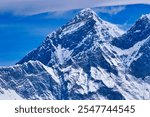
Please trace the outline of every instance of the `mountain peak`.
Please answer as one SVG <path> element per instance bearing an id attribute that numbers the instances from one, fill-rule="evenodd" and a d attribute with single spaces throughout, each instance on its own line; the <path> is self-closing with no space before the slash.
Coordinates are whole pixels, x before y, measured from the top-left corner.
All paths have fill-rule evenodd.
<path id="1" fill-rule="evenodd" d="M 80 14 L 87 15 L 85 14 L 92 15 L 96 15 L 96 14 L 93 10 L 89 8 L 86 8 L 82 10 L 78 13 Z"/>
<path id="2" fill-rule="evenodd" d="M 145 20 L 149 20 L 150 22 L 150 14 L 144 14 L 146 15 L 142 15 L 140 19 Z"/>
<path id="3" fill-rule="evenodd" d="M 110 41 L 115 37 L 121 36 L 122 32 L 117 26 L 110 23 L 106 21 L 100 19 L 92 9 L 87 8 L 82 10 L 81 10 L 74 18 L 64 25 L 54 32 L 48 35 L 46 39 L 39 48 L 38 48 L 31 52 L 20 61 L 17 63 L 23 63 L 29 60 L 37 60 L 41 61 L 44 65 L 49 65 L 50 67 L 53 62 L 52 59 L 53 57 L 55 62 L 53 63 L 57 63 L 61 64 L 69 58 L 68 56 L 72 56 L 72 52 L 74 52 L 73 55 L 74 56 L 79 52 L 81 52 L 81 49 L 85 49 L 83 53 L 90 48 L 94 48 L 92 47 L 97 45 L 95 44 L 100 41 Z M 77 51 L 76 54 L 74 51 Z M 67 53 L 67 55 L 63 54 L 66 53 Z"/>
<path id="4" fill-rule="evenodd" d="M 88 8 L 82 10 L 75 16 L 76 17 L 72 19 L 71 23 L 77 23 L 77 22 L 90 20 L 101 21 L 102 23 L 102 21 L 92 9 Z"/>
<path id="5" fill-rule="evenodd" d="M 123 35 L 121 36 L 123 37 L 119 37 L 119 39 L 113 41 L 115 42 L 112 42 L 114 45 L 123 49 L 128 49 L 132 47 L 137 43 L 149 37 L 150 33 L 149 35 L 150 29 L 150 14 L 145 14 L 147 15 L 142 15 L 129 30 Z"/>

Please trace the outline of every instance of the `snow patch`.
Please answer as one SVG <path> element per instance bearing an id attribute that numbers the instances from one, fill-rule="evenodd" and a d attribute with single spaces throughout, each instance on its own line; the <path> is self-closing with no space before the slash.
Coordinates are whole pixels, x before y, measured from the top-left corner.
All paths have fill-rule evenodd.
<path id="1" fill-rule="evenodd" d="M 96 83 L 93 82 L 95 81 L 89 80 L 88 83 L 89 88 L 89 92 L 95 92 L 99 89 L 99 85 Z"/>
<path id="2" fill-rule="evenodd" d="M 88 83 L 87 74 L 82 70 L 84 69 L 80 68 L 76 69 L 71 67 L 69 71 L 68 77 L 65 73 L 65 80 L 69 82 L 68 85 L 68 89 L 71 90 L 72 90 L 75 85 L 76 87 L 76 85 L 80 87 L 81 88 L 77 88 L 75 92 L 78 93 L 83 94 L 81 95 L 89 93 L 88 92 Z"/>
<path id="3" fill-rule="evenodd" d="M 114 77 L 116 75 L 109 74 L 103 69 L 99 67 L 97 68 L 91 67 L 91 76 L 96 80 L 102 80 L 102 81 L 107 87 L 112 88 L 115 86 L 115 82 Z"/>
<path id="4" fill-rule="evenodd" d="M 62 37 L 63 35 L 67 35 L 70 34 L 74 32 L 78 29 L 84 25 L 85 25 L 85 22 L 81 22 L 73 24 L 72 24 L 69 26 L 65 27 L 62 31 L 61 35 L 59 36 Z"/>
<path id="5" fill-rule="evenodd" d="M 68 59 L 69 59 L 72 52 L 67 49 L 61 47 L 61 45 L 58 45 L 57 49 L 56 47 L 55 55 L 57 58 L 59 63 L 62 64 Z"/>
<path id="6" fill-rule="evenodd" d="M 108 48 L 111 50 L 116 52 L 118 54 L 116 55 L 123 56 L 128 56 L 124 58 L 126 59 L 124 60 L 123 61 L 127 64 L 125 65 L 130 66 L 131 63 L 139 58 L 142 54 L 141 52 L 138 56 L 137 54 L 138 54 L 140 49 L 142 46 L 143 45 L 148 41 L 150 40 L 150 37 L 149 37 L 145 39 L 136 43 L 134 46 L 128 49 L 125 49 L 123 50 L 115 46 L 112 46 L 112 45 Z"/>
<path id="7" fill-rule="evenodd" d="M 14 90 L 9 90 L 11 89 L 8 90 L 0 88 L 0 100 L 25 100 L 17 94 Z"/>
<path id="8" fill-rule="evenodd" d="M 60 86 L 60 81 L 58 76 L 57 76 L 52 68 L 44 65 L 43 66 L 46 70 L 52 77 Z"/>

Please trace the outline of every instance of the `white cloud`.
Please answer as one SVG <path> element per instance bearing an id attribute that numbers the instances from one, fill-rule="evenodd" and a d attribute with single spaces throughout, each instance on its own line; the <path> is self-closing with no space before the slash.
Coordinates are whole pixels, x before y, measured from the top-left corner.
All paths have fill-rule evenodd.
<path id="1" fill-rule="evenodd" d="M 111 15 L 114 15 L 124 10 L 125 10 L 126 7 L 124 6 L 115 6 L 117 7 L 111 6 L 113 7 L 106 7 L 94 8 L 94 11 L 98 13 L 100 12 L 103 13 L 107 13 Z"/>
<path id="2" fill-rule="evenodd" d="M 37 14 L 45 12 L 51 12 L 62 11 L 66 11 L 76 9 L 80 9 L 90 7 L 108 6 L 120 5 L 133 4 L 137 4 L 141 3 L 150 4 L 150 0 L 0 0 L 0 11 L 1 13 L 6 12 L 12 12 L 13 14 L 22 15 L 28 15 Z"/>

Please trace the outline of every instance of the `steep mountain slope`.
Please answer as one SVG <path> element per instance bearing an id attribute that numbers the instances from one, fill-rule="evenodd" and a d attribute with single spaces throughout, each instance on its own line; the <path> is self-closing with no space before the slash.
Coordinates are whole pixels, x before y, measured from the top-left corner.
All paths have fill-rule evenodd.
<path id="1" fill-rule="evenodd" d="M 148 15 L 144 15 L 138 20 L 136 22 L 124 35 L 116 39 L 112 42 L 113 44 L 114 45 L 120 48 L 125 49 L 131 48 L 132 46 L 138 42 L 143 40 L 147 38 L 150 34 L 150 14 L 146 14 Z"/>
<path id="2" fill-rule="evenodd" d="M 85 51 L 91 48 L 98 42 L 103 41 L 110 41 L 112 38 L 120 36 L 123 32 L 116 26 L 109 23 L 99 18 L 98 17 L 91 9 L 84 9 L 69 22 L 65 25 L 63 26 L 55 32 L 54 32 L 47 36 L 47 38 L 40 47 L 30 53 L 26 56 L 20 61 L 18 63 L 20 64 L 30 60 L 38 60 L 42 62 L 42 63 L 46 65 L 51 66 L 51 64 L 56 63 L 60 64 L 64 64 L 63 62 L 71 56 L 76 56 L 80 52 Z"/>
<path id="3" fill-rule="evenodd" d="M 123 61 L 126 66 L 126 72 L 130 73 L 134 76 L 138 78 L 145 79 L 146 77 L 149 78 L 150 74 L 150 48 L 150 41 L 149 43 L 150 37 L 150 14 L 145 14 L 147 15 L 144 15 L 133 25 L 129 31 L 128 31 L 122 36 L 112 41 L 112 44 L 122 49 L 123 50 L 120 50 L 117 48 L 114 49 L 118 49 L 122 55 L 121 57 L 124 59 Z"/>
<path id="4" fill-rule="evenodd" d="M 149 37 L 146 39 L 145 40 L 144 44 L 142 45 L 138 52 L 136 56 L 138 57 L 138 59 L 133 61 L 130 67 L 130 73 L 137 77 L 137 78 L 141 78 L 145 80 L 150 83 L 150 34 L 149 32 Z"/>
<path id="5" fill-rule="evenodd" d="M 32 51 L 21 60 L 14 66 L 10 67 L 0 67 L 0 87 L 5 90 L 13 90 L 20 96 L 24 99 L 70 99 L 116 99 L 150 99 L 150 84 L 149 80 L 150 74 L 148 65 L 150 64 L 149 57 L 149 24 L 147 24 L 150 15 L 143 16 L 139 19 L 131 29 L 124 34 L 118 27 L 101 19 L 90 9 L 84 9 L 78 14 L 69 22 L 65 25 L 60 28 L 57 31 L 50 33 L 40 46 L 36 49 Z M 144 68 L 147 68 L 147 71 L 141 68 L 143 71 L 139 78 L 135 72 L 143 62 L 145 63 Z M 126 41 L 127 38 L 130 41 Z M 140 32 L 136 30 L 140 30 Z"/>
<path id="6" fill-rule="evenodd" d="M 6 90 L 13 90 L 24 99 L 61 99 L 60 90 L 61 90 L 60 86 L 60 82 L 57 76 L 56 77 L 52 69 L 45 66 L 41 63 L 38 61 L 30 61 L 21 65 L 16 65 L 12 67 L 4 67 L 0 68 L 0 87 L 1 87 Z"/>

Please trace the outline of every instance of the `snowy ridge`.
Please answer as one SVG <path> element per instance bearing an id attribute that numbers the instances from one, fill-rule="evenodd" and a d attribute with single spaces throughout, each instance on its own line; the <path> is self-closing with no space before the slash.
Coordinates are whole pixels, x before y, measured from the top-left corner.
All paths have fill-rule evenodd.
<path id="1" fill-rule="evenodd" d="M 115 25 L 103 20 L 97 16 L 97 15 L 94 11 L 89 8 L 85 9 L 84 9 L 79 12 L 74 18 L 65 25 L 62 27 L 60 29 L 62 33 L 58 36 L 61 38 L 65 35 L 67 34 L 67 35 L 72 33 L 76 31 L 82 27 L 82 26 L 86 25 L 86 23 L 90 21 L 94 21 L 95 23 L 94 27 L 96 30 L 101 39 L 104 39 L 102 38 L 109 40 L 109 39 L 114 37 L 118 37 L 124 33 L 124 31 L 120 29 Z M 53 36 L 52 37 L 57 33 L 55 32 L 54 32 L 50 34 L 47 36 L 49 37 Z"/>
<path id="2" fill-rule="evenodd" d="M 60 38 L 64 35 L 72 33 L 74 31 L 75 32 L 78 28 L 82 27 L 85 23 L 86 22 L 80 22 L 76 24 L 73 24 L 63 29 L 62 32 L 63 32 L 60 36 Z"/>
<path id="3" fill-rule="evenodd" d="M 44 66 L 41 62 L 37 61 L 28 61 L 30 62 L 25 62 L 25 63 L 21 65 L 17 65 L 9 67 L 4 67 L 0 68 L 0 75 L 1 73 L 0 79 L 1 83 L 0 86 L 4 91 L 5 92 L 4 95 L 10 95 L 8 98 L 12 99 L 12 98 L 15 99 L 15 96 L 17 99 L 21 99 L 18 97 L 21 97 L 23 99 L 59 99 L 58 94 L 57 95 L 50 91 L 49 89 L 53 90 L 53 91 L 57 90 L 57 89 L 60 85 L 59 79 L 55 75 L 52 71 L 53 71 L 51 68 Z M 53 87 L 51 86 L 49 86 L 49 84 L 53 85 Z M 12 97 L 11 96 L 11 95 L 13 96 L 14 94 L 14 98 Z M 10 91 L 8 90 L 7 92 L 7 89 L 10 89 Z M 18 95 L 18 96 L 16 95 L 17 93 Z M 50 83 L 48 84 L 45 83 Z M 10 74 L 12 75 L 9 75 Z"/>
<path id="4" fill-rule="evenodd" d="M 148 17 L 149 17 L 149 14 L 141 16 L 129 30 L 121 36 L 117 38 L 115 38 L 112 42 L 112 44 L 122 49 L 128 49 L 132 47 L 137 43 L 140 41 L 141 41 L 149 37 L 150 35 L 150 21 Z"/>
<path id="5" fill-rule="evenodd" d="M 84 22 L 89 20 L 92 19 L 99 19 L 100 22 L 102 19 L 100 19 L 94 11 L 89 8 L 87 8 L 82 10 L 68 23 L 69 25 L 72 24 L 84 21 Z"/>
<path id="6" fill-rule="evenodd" d="M 142 54 L 141 52 L 138 56 L 138 54 L 140 49 L 144 44 L 150 40 L 150 37 L 148 37 L 148 38 L 138 42 L 139 43 L 137 43 L 132 47 L 128 49 L 125 49 L 123 50 L 115 46 L 113 46 L 111 45 L 109 49 L 110 49 L 116 52 L 118 56 L 119 55 L 120 57 L 124 57 L 122 59 L 126 65 L 126 68 L 128 65 L 129 67 L 132 62 L 137 60 Z"/>
<path id="7" fill-rule="evenodd" d="M 110 39 L 121 36 L 121 35 L 125 32 L 117 27 L 117 26 L 105 21 L 102 21 L 102 23 L 98 22 L 96 22 L 96 26 L 97 32 L 98 34 L 101 39 L 105 39 L 101 41 L 106 41 L 106 39 L 110 41 L 112 41 Z M 108 33 L 106 32 L 104 31 L 108 31 Z M 110 34 L 110 38 L 109 36 Z"/>

